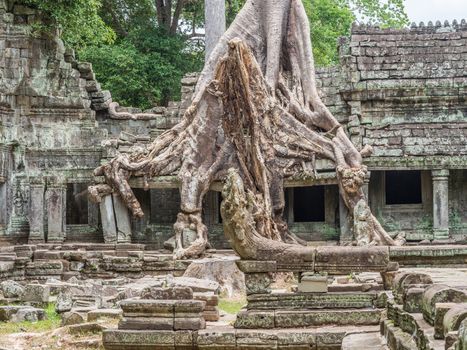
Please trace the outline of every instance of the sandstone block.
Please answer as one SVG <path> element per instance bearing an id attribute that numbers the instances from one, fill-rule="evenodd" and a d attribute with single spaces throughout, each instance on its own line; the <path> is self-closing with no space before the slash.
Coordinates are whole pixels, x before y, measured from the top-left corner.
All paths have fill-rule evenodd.
<path id="1" fill-rule="evenodd" d="M 201 317 L 175 317 L 173 323 L 174 321 L 174 330 L 197 330 L 206 328 L 206 324 L 205 319 Z"/>
<path id="2" fill-rule="evenodd" d="M 174 317 L 124 317 L 119 323 L 118 328 L 122 330 L 174 330 Z"/>
<path id="3" fill-rule="evenodd" d="M 443 321 L 444 337 L 450 332 L 459 330 L 461 324 L 467 317 L 467 303 L 461 303 L 463 304 L 458 304 L 454 306 L 449 310 L 447 312 L 444 317 Z"/>
<path id="4" fill-rule="evenodd" d="M 266 311 L 246 310 L 242 310 L 237 314 L 237 318 L 235 322 L 235 329 L 266 329 L 275 327 L 274 318 L 274 311 Z"/>
<path id="5" fill-rule="evenodd" d="M 11 280 L 6 280 L 8 281 L 4 281 L 0 284 L 0 288 L 5 298 L 21 298 L 24 292 L 24 287 L 20 284 L 16 282 Z"/>
<path id="6" fill-rule="evenodd" d="M 33 284 L 28 284 L 25 288 L 23 296 L 23 300 L 28 302 L 32 302 L 45 303 L 49 302 L 50 292 L 50 287 L 45 285 Z"/>
<path id="7" fill-rule="evenodd" d="M 245 281 L 246 291 L 247 295 L 254 294 L 266 294 L 271 292 L 270 286 L 272 282 L 272 275 L 269 273 L 245 273 Z"/>

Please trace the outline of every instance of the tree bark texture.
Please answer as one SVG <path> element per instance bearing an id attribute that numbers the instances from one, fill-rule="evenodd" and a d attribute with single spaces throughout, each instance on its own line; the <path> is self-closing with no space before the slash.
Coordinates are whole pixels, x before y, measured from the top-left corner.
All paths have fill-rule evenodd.
<path id="1" fill-rule="evenodd" d="M 205 0 L 205 60 L 207 61 L 211 53 L 215 47 L 217 43 L 224 33 L 226 29 L 225 4 L 225 0 Z"/>
<path id="2" fill-rule="evenodd" d="M 271 254 L 254 252 L 282 252 L 288 256 L 305 254 L 296 237 L 290 233 L 282 217 L 284 205 L 283 179 L 304 172 L 313 175 L 317 158 L 328 159 L 335 162 L 340 194 L 354 219 L 354 234 L 358 245 L 384 244 L 391 245 L 404 243 L 402 237 L 392 240 L 369 210 L 362 189 L 366 168 L 362 163 L 362 155 L 368 155 L 372 150 L 365 148 L 359 152 L 351 142 L 342 127 L 322 102 L 317 92 L 308 20 L 301 0 L 248 0 L 229 29 L 222 37 L 211 54 L 199 78 L 192 104 L 178 124 L 158 137 L 146 150 L 125 155 L 121 154 L 96 170 L 94 175 L 104 175 L 107 184 L 90 189 L 91 197 L 98 201 L 103 196 L 113 191 L 118 192 L 134 216 L 140 217 L 144 215 L 128 183 L 130 176 L 152 177 L 177 173 L 181 181 L 181 209 L 174 227 L 176 238 L 175 258 L 191 258 L 201 255 L 207 246 L 207 229 L 201 220 L 202 200 L 214 180 L 225 181 L 223 210 L 224 228 L 240 257 L 252 259 L 266 257 L 271 258 Z M 243 252 L 235 242 L 248 238 L 254 241 L 257 248 Z M 197 239 L 187 247 L 182 246 L 182 236 L 185 231 L 195 231 Z M 250 205 L 242 204 L 242 198 L 247 198 Z M 228 187 L 229 181 L 238 185 Z"/>

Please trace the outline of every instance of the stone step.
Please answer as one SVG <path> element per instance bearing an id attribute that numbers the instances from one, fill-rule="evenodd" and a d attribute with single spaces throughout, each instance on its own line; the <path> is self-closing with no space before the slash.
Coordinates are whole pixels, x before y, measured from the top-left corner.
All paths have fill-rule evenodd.
<path id="1" fill-rule="evenodd" d="M 332 308 L 336 309 L 349 308 L 373 308 L 377 303 L 377 292 L 329 292 L 327 293 L 289 293 L 267 294 L 254 294 L 246 296 L 248 302 L 247 309 L 252 310 L 273 310 L 283 309 L 292 310 L 296 309 L 300 310 L 307 309 L 319 309 Z"/>
<path id="2" fill-rule="evenodd" d="M 387 346 L 385 338 L 381 336 L 379 332 L 371 332 L 367 333 L 358 333 L 352 334 L 345 336 L 342 342 L 342 350 L 385 350 L 389 349 Z"/>
<path id="3" fill-rule="evenodd" d="M 312 327 L 318 326 L 331 325 L 341 326 L 348 325 L 377 325 L 380 323 L 382 310 L 370 308 L 364 309 L 335 309 L 313 310 L 283 310 L 269 311 L 243 310 L 238 313 L 234 328 L 241 329 L 248 329 L 289 328 Z"/>

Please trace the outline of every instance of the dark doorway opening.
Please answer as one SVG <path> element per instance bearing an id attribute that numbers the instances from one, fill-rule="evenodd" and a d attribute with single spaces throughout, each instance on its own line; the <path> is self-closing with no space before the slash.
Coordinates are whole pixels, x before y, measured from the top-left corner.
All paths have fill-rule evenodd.
<path id="1" fill-rule="evenodd" d="M 421 171 L 385 171 L 385 187 L 386 203 L 387 205 L 402 204 L 422 204 L 421 183 Z"/>
<path id="2" fill-rule="evenodd" d="M 325 220 L 324 186 L 313 186 L 311 187 L 300 187 L 294 188 L 293 202 L 294 208 L 294 222 L 324 222 Z"/>
<path id="3" fill-rule="evenodd" d="M 88 224 L 88 185 L 81 183 L 67 183 L 66 200 L 66 223 L 70 225 L 84 225 Z"/>

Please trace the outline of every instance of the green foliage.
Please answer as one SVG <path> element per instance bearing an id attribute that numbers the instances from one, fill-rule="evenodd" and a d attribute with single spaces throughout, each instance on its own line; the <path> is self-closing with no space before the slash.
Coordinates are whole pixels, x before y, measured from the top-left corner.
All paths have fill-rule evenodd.
<path id="1" fill-rule="evenodd" d="M 245 304 L 245 300 L 236 300 L 224 299 L 220 299 L 218 305 L 219 309 L 229 314 L 238 314 L 238 312 L 242 309 Z"/>
<path id="2" fill-rule="evenodd" d="M 202 66 L 202 58 L 199 53 L 186 51 L 184 37 L 167 35 L 164 31 L 156 28 L 139 28 L 129 33 L 127 37 L 112 45 L 106 45 L 98 47 L 87 47 L 79 51 L 79 60 L 91 62 L 97 78 L 103 87 L 111 91 L 113 99 L 122 105 L 138 107 L 144 109 L 159 104 L 165 105 L 171 99 L 179 99 L 180 91 L 180 80 L 186 73 L 199 70 Z"/>
<path id="3" fill-rule="evenodd" d="M 352 23 L 357 20 L 357 16 L 363 17 L 364 21 L 369 23 L 378 24 L 384 27 L 400 27 L 408 23 L 407 15 L 405 14 L 403 0 L 354 0 L 303 0 L 304 6 L 310 21 L 310 25 L 315 63 L 318 66 L 327 66 L 338 63 L 339 56 L 337 49 L 339 37 L 350 35 L 350 31 Z"/>
<path id="4" fill-rule="evenodd" d="M 46 320 L 35 322 L 31 322 L 27 321 L 15 323 L 0 323 L 0 334 L 8 334 L 24 332 L 43 332 L 51 330 L 59 327 L 61 322 L 60 316 L 55 312 L 55 306 L 53 303 L 49 303 L 49 304 L 45 310 L 47 316 Z"/>
<path id="5" fill-rule="evenodd" d="M 62 38 L 68 46 L 75 48 L 80 48 L 89 45 L 94 45 L 102 43 L 112 43 L 115 39 L 115 32 L 109 27 L 108 27 L 98 13 L 101 4 L 100 0 L 20 0 L 19 3 L 39 9 L 50 16 L 54 24 L 50 26 L 41 26 L 41 30 L 45 31 L 49 30 L 56 22 L 62 29 L 63 33 Z"/>

